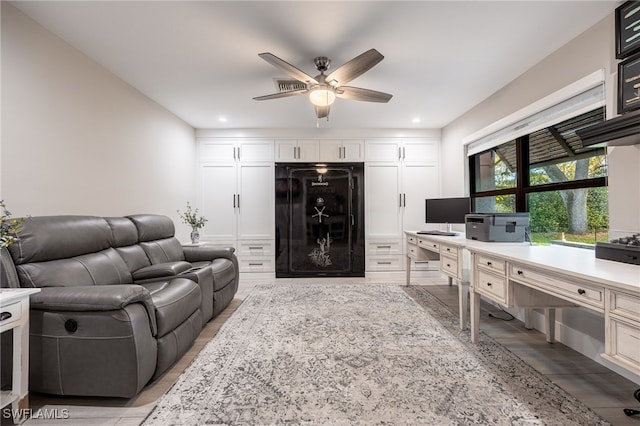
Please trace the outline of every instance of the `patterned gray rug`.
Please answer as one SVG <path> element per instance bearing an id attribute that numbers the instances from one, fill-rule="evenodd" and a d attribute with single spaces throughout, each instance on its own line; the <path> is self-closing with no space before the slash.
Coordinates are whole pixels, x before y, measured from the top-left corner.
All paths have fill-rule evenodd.
<path id="1" fill-rule="evenodd" d="M 602 419 L 483 333 L 477 345 L 470 343 L 468 333 L 459 331 L 456 317 L 435 298 L 419 288 L 395 285 L 278 283 L 258 286 L 190 365 L 174 386 L 161 398 L 144 425 L 197 425 L 214 424 L 247 425 L 291 424 L 308 425 L 562 425 L 607 425 Z"/>

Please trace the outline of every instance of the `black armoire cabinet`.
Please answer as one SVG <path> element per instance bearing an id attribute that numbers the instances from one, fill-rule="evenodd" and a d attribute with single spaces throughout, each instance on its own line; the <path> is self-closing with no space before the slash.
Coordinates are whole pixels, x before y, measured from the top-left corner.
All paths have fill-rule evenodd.
<path id="1" fill-rule="evenodd" d="M 276 277 L 355 276 L 363 277 L 365 268 L 364 242 L 364 163 L 332 163 L 326 164 L 304 163 L 277 163 L 275 167 L 276 269 Z"/>

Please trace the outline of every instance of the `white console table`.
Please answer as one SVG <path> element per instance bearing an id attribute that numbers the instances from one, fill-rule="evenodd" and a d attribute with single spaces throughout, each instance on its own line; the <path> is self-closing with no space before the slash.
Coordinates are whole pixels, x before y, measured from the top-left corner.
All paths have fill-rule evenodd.
<path id="1" fill-rule="evenodd" d="M 465 246 L 470 253 L 472 270 L 470 284 L 471 337 L 474 342 L 478 340 L 480 321 L 480 296 L 485 297 L 508 307 L 545 308 L 547 341 L 554 342 L 553 332 L 555 325 L 555 307 L 580 306 L 603 314 L 605 321 L 605 353 L 601 356 L 635 374 L 640 374 L 640 266 L 605 260 L 595 258 L 594 251 L 563 246 L 534 246 L 530 245 L 508 246 L 498 244 L 474 242 Z"/>
<path id="2" fill-rule="evenodd" d="M 13 329 L 13 357 L 12 386 L 10 390 L 0 392 L 0 406 L 4 407 L 10 404 L 15 423 L 23 421 L 22 414 L 29 408 L 28 395 L 29 342 L 29 295 L 40 292 L 39 288 L 27 289 L 2 288 L 0 292 L 0 333 Z"/>

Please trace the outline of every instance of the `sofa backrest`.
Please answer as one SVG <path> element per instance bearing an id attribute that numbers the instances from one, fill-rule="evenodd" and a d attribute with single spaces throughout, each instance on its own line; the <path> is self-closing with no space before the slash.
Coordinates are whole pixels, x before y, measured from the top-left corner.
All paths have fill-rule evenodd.
<path id="1" fill-rule="evenodd" d="M 136 226 L 138 233 L 138 243 L 144 250 L 152 264 L 168 262 L 185 261 L 184 252 L 180 243 L 175 236 L 175 228 L 173 222 L 169 217 L 161 215 L 143 214 L 127 216 Z"/>
<path id="2" fill-rule="evenodd" d="M 131 283 L 132 279 L 127 265 L 113 247 L 113 238 L 111 229 L 104 218 L 91 216 L 41 216 L 28 218 L 22 223 L 18 241 L 10 246 L 9 251 L 16 269 L 21 287 L 42 287 L 120 284 Z"/>
<path id="3" fill-rule="evenodd" d="M 151 264 L 151 262 L 148 257 L 142 246 L 138 245 L 138 232 L 136 226 L 130 219 L 123 217 L 107 217 L 105 219 L 111 228 L 113 240 L 113 246 L 123 259 L 131 272 L 136 271 Z"/>

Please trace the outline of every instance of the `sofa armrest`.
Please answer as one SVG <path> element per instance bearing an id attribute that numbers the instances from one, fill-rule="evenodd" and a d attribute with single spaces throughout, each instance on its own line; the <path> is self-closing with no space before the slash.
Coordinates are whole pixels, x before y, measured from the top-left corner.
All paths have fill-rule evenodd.
<path id="1" fill-rule="evenodd" d="M 35 310 L 50 311 L 72 311 L 76 312 L 91 311 L 104 311 L 121 309 L 132 303 L 142 303 L 148 315 L 152 333 L 155 337 L 157 330 L 157 326 L 155 314 L 155 307 L 152 301 L 150 292 L 144 287 L 133 284 L 119 285 L 76 286 L 70 287 L 47 287 L 41 288 L 41 292 L 30 296 L 30 307 Z"/>
<path id="2" fill-rule="evenodd" d="M 131 274 L 135 281 L 174 276 L 178 275 L 191 269 L 193 265 L 191 263 L 183 261 L 177 261 L 173 262 L 167 262 L 150 265 L 137 270 Z"/>
<path id="3" fill-rule="evenodd" d="M 183 246 L 185 258 L 188 262 L 211 261 L 217 258 L 227 258 L 231 260 L 235 260 L 235 248 L 230 246 L 228 247 L 219 247 L 203 246 L 199 247 L 187 246 Z"/>

